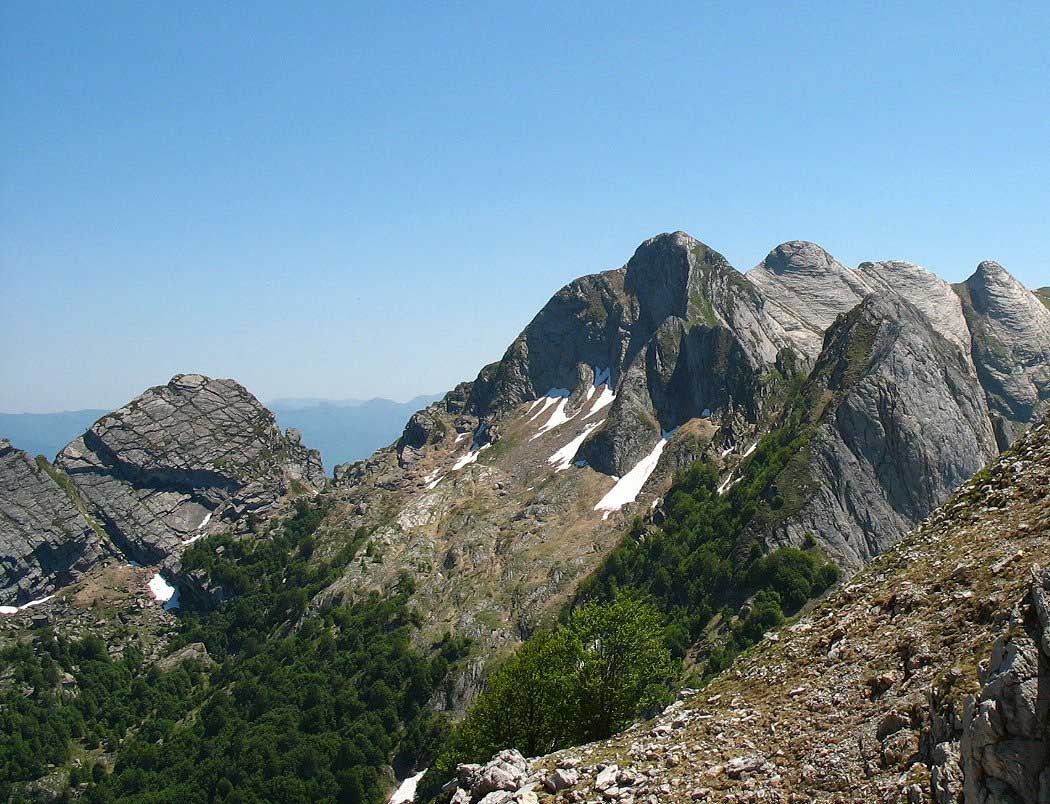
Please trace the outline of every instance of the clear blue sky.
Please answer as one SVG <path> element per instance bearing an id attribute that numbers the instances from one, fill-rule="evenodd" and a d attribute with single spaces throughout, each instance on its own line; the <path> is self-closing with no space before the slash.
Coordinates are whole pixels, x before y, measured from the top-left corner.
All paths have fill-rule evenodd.
<path id="1" fill-rule="evenodd" d="M 913 260 L 956 282 L 984 259 L 996 259 L 1031 287 L 1050 283 L 1050 5 L 975 3 L 951 12 L 938 3 L 741 4 L 737 3 L 387 3 L 44 3 L 10 1 L 0 5 L 0 411 L 112 407 L 181 370 L 236 377 L 260 396 L 395 397 L 443 390 L 495 359 L 552 293 L 577 275 L 620 265 L 651 234 L 684 228 L 748 270 L 779 242 L 795 238 L 817 241 L 847 264 L 886 257 Z"/>

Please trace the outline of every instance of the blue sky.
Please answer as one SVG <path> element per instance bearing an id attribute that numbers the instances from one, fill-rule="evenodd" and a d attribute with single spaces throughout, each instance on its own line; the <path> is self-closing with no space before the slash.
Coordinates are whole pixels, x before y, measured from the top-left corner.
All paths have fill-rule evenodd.
<path id="1" fill-rule="evenodd" d="M 984 259 L 997 259 L 1029 286 L 1050 285 L 1050 65 L 1048 4 L 872 4 L 602 3 L 378 4 L 8 2 L 0 6 L 0 280 L 0 411 L 111 407 L 183 370 L 238 378 L 259 396 L 394 397 L 444 390 L 496 358 L 551 294 L 577 275 L 623 264 L 641 240 L 659 232 L 686 229 L 747 270 L 784 239 L 813 239 L 846 263 L 893 258 L 913 260 L 956 282 Z"/>

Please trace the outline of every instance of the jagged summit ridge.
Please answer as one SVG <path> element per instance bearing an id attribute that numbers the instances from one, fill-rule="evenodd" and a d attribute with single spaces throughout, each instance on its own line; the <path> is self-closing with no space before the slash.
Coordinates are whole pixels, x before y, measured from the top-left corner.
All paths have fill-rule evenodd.
<path id="1" fill-rule="evenodd" d="M 606 370 L 616 397 L 605 424 L 581 453 L 581 458 L 608 474 L 623 474 L 658 442 L 662 433 L 701 415 L 727 414 L 737 407 L 753 407 L 758 379 L 769 371 L 790 341 L 777 323 L 764 314 L 762 296 L 719 253 L 683 232 L 647 239 L 623 268 L 580 278 L 559 291 L 517 338 L 498 365 L 484 369 L 473 384 L 467 409 L 482 418 L 497 420 L 520 405 L 562 388 L 569 392 L 568 411 L 577 409 L 599 370 Z M 711 371 L 709 355 L 720 354 L 723 372 Z"/>

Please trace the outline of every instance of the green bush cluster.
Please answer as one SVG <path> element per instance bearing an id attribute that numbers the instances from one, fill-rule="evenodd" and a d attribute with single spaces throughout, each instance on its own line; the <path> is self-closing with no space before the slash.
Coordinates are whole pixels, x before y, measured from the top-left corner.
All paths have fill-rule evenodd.
<path id="1" fill-rule="evenodd" d="M 515 748 L 530 757 L 575 744 L 603 739 L 629 724 L 643 711 L 667 703 L 677 667 L 664 643 L 661 612 L 639 599 L 624 595 L 609 605 L 587 604 L 574 611 L 563 625 L 531 637 L 489 678 L 486 690 L 479 696 L 418 788 L 424 800 L 453 776 L 458 762 L 483 762 L 501 749 Z"/>
<path id="2" fill-rule="evenodd" d="M 409 768 L 432 759 L 448 734 L 447 720 L 424 706 L 450 668 L 469 649 L 465 639 L 446 638 L 425 655 L 412 648 L 409 638 L 420 622 L 407 603 L 413 585 L 407 576 L 387 599 L 375 595 L 354 604 L 307 613 L 307 601 L 328 584 L 362 541 L 355 538 L 333 563 L 311 561 L 316 530 L 324 515 L 324 508 L 300 500 L 293 516 L 257 538 L 237 541 L 226 534 L 207 538 L 186 551 L 185 566 L 205 571 L 230 597 L 212 611 L 185 611 L 176 645 L 201 640 L 220 664 L 208 672 L 191 663 L 164 674 L 145 668 L 135 648 L 113 661 L 97 636 L 72 645 L 47 635 L 5 651 L 2 657 L 15 671 L 0 699 L 0 800 L 17 800 L 19 785 L 71 760 L 73 745 L 116 753 L 118 759 L 111 775 L 101 765 L 73 769 L 71 784 L 90 783 L 82 799 L 91 802 L 373 802 L 384 802 L 390 785 L 388 765 Z M 62 690 L 64 672 L 75 676 L 77 696 Z"/>
<path id="3" fill-rule="evenodd" d="M 172 672 L 160 674 L 143 667 L 141 653 L 130 647 L 119 660 L 110 660 L 105 644 L 95 635 L 72 643 L 45 630 L 29 641 L 11 647 L 0 653 L 0 666 L 11 670 L 0 699 L 0 801 L 17 800 L 16 783 L 38 778 L 48 772 L 48 765 L 60 766 L 70 761 L 74 739 L 87 749 L 114 750 L 131 728 L 141 728 L 143 736 L 155 740 L 163 738 L 199 699 L 199 692 L 206 675 L 201 667 L 189 663 Z M 72 783 L 90 779 L 90 769 L 74 770 Z"/>
<path id="4" fill-rule="evenodd" d="M 462 646 L 452 641 L 427 659 L 410 648 L 409 635 L 418 624 L 403 592 L 387 599 L 373 598 L 354 606 L 329 609 L 286 637 L 270 639 L 253 654 L 226 663 L 212 674 L 212 690 L 192 720 L 181 724 L 164 742 L 134 738 L 123 750 L 112 775 L 89 791 L 90 802 L 276 802 L 383 802 L 390 786 L 385 767 L 396 762 L 410 766 L 433 755 L 447 734 L 447 721 L 424 706 Z"/>
<path id="5" fill-rule="evenodd" d="M 763 545 L 754 535 L 797 502 L 786 499 L 786 486 L 793 482 L 792 496 L 800 494 L 797 479 L 791 480 L 807 444 L 807 429 L 798 422 L 790 422 L 764 438 L 743 468 L 743 478 L 723 494 L 718 494 L 719 474 L 710 462 L 698 461 L 680 475 L 666 497 L 659 525 L 648 525 L 637 518 L 627 538 L 581 588 L 578 599 L 615 600 L 624 590 L 651 596 L 666 614 L 668 636 L 674 655 L 682 657 L 700 637 L 710 620 L 721 611 L 731 612 L 754 595 L 748 612 L 727 631 L 727 643 L 713 652 L 707 670 L 716 673 L 737 653 L 760 639 L 762 635 L 837 580 L 837 569 L 815 549 L 780 548 L 766 555 Z"/>

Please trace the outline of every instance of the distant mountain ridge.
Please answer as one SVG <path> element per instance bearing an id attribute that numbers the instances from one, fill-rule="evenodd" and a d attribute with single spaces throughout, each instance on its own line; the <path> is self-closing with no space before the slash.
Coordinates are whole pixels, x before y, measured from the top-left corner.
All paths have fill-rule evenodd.
<path id="1" fill-rule="evenodd" d="M 92 424 L 109 411 L 98 409 L 84 409 L 51 413 L 0 413 L 0 436 L 7 439 L 17 448 L 31 455 L 43 455 L 50 460 L 74 438 L 89 428 Z"/>
<path id="2" fill-rule="evenodd" d="M 414 413 L 441 398 L 440 394 L 418 396 L 405 402 L 397 402 L 383 398 L 356 400 L 287 399 L 274 401 L 268 404 L 282 428 L 292 427 L 301 431 L 306 442 L 321 452 L 325 466 L 329 471 L 337 465 L 362 459 L 396 439 L 408 418 Z"/>
<path id="3" fill-rule="evenodd" d="M 282 428 L 292 427 L 301 431 L 305 441 L 320 451 L 325 464 L 329 469 L 338 464 L 362 459 L 396 439 L 403 428 L 404 422 L 415 412 L 440 398 L 440 394 L 418 396 L 405 402 L 397 402 L 386 398 L 329 400 L 318 398 L 289 398 L 274 400 L 267 406 L 274 412 Z M 0 413 L 0 437 L 6 438 L 17 448 L 31 455 L 42 455 L 51 460 L 69 443 L 109 411 L 101 409 L 83 409 L 51 413 Z"/>

